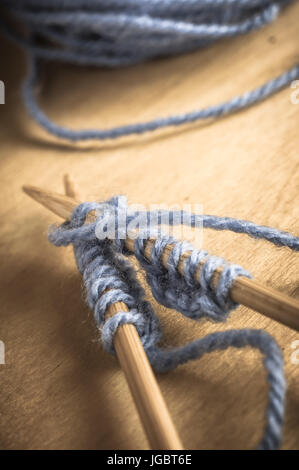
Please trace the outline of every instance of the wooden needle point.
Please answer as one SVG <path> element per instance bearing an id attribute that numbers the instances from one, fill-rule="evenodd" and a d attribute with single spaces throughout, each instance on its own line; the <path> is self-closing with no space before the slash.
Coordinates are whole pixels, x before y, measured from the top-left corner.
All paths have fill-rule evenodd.
<path id="1" fill-rule="evenodd" d="M 299 332 L 299 302 L 282 293 L 261 284 L 255 280 L 244 277 L 237 277 L 230 291 L 231 298 L 236 302 L 244 305 Z M 69 219 L 72 212 L 78 204 L 74 199 L 35 187 L 26 185 L 22 187 L 26 193 L 38 202 L 57 214 L 64 218 Z M 172 249 L 171 244 L 164 249 L 162 260 L 163 265 L 168 268 L 167 261 Z M 179 270 L 183 275 L 184 260 L 191 254 L 187 252 L 180 257 Z M 150 260 L 151 245 L 155 242 L 149 239 L 145 251 L 146 257 Z M 126 246 L 130 251 L 134 252 L 134 243 L 132 239 L 126 239 Z M 216 283 L 221 273 L 221 268 L 215 271 L 215 281 Z M 200 265 L 196 277 L 199 281 Z"/>
<path id="2" fill-rule="evenodd" d="M 65 174 L 63 178 L 64 186 L 65 190 L 65 194 L 69 197 L 74 198 L 74 199 L 79 201 L 80 199 L 80 197 L 77 186 L 74 181 L 70 176 L 69 174 Z"/>

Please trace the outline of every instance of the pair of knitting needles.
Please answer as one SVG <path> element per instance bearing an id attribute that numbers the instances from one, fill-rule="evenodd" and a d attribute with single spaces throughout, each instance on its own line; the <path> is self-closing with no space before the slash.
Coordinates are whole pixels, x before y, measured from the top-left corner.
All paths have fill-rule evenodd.
<path id="1" fill-rule="evenodd" d="M 117 356 L 125 375 L 148 440 L 152 449 L 182 450 L 183 447 L 171 418 L 136 329 L 133 324 L 124 324 L 118 328 L 114 340 L 114 344 Z M 236 278 L 230 291 L 230 295 L 233 300 L 267 316 L 299 332 L 299 303 L 293 299 L 285 295 L 246 277 Z M 27 185 L 22 187 L 25 193 L 60 217 L 69 220 L 73 211 L 80 202 L 78 193 L 69 176 L 64 175 L 65 196 L 39 188 Z M 128 311 L 128 307 L 122 302 L 118 302 L 111 305 L 107 310 L 106 315 L 111 316 L 119 312 Z M 168 244 L 162 253 L 162 264 L 168 269 L 168 259 L 173 247 Z M 179 272 L 184 276 L 184 263 L 191 253 L 190 251 L 182 254 L 178 267 Z M 145 250 L 145 256 L 151 261 L 151 248 L 156 240 L 148 239 Z M 126 248 L 134 253 L 134 240 L 127 238 L 125 242 Z M 213 281 L 216 285 L 223 269 L 219 268 L 215 272 Z M 201 265 L 199 265 L 196 275 L 196 279 L 199 283 Z M 95 216 L 91 212 L 88 217 L 88 222 L 95 220 Z"/>

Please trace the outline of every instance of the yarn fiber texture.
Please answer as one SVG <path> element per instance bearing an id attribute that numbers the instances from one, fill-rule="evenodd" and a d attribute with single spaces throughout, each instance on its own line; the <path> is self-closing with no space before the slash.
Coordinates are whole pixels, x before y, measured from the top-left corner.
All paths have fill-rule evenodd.
<path id="1" fill-rule="evenodd" d="M 106 202 L 83 203 L 74 210 L 71 220 L 50 231 L 49 240 L 56 246 L 73 245 L 78 268 L 82 274 L 86 292 L 86 299 L 89 306 L 94 312 L 95 320 L 102 333 L 102 339 L 105 349 L 114 354 L 113 337 L 118 327 L 125 323 L 135 324 L 151 364 L 158 371 L 168 371 L 191 360 L 199 359 L 206 353 L 232 348 L 252 347 L 259 350 L 262 354 L 264 367 L 267 373 L 268 389 L 268 403 L 266 413 L 266 424 L 258 449 L 278 449 L 281 442 L 285 403 L 285 382 L 283 361 L 281 351 L 274 338 L 264 331 L 252 329 L 233 330 L 213 333 L 180 347 L 165 349 L 158 346 L 161 335 L 159 321 L 145 295 L 144 291 L 137 279 L 129 257 L 132 253 L 125 247 L 124 232 L 121 237 L 112 239 L 107 238 L 99 239 L 96 235 L 96 224 L 108 225 L 111 217 L 114 221 L 120 212 L 127 228 L 131 220 L 141 213 L 127 211 L 126 200 L 122 197 L 115 197 Z M 230 265 L 222 259 L 209 255 L 206 251 L 194 249 L 191 245 L 161 233 L 160 226 L 166 211 L 157 211 L 150 220 L 157 220 L 157 225 L 152 233 L 147 228 L 139 231 L 134 243 L 134 253 L 146 275 L 147 282 L 156 300 L 163 305 L 174 309 L 186 316 L 195 320 L 203 318 L 212 321 L 224 321 L 237 304 L 230 299 L 229 291 L 237 276 L 252 276 L 238 265 Z M 299 252 L 299 238 L 273 228 L 255 225 L 251 222 L 236 219 L 193 214 L 189 219 L 189 225 L 194 226 L 199 217 L 204 226 L 218 230 L 229 230 L 256 238 L 264 239 L 278 246 L 283 246 Z M 125 302 L 130 312 L 121 312 L 108 319 L 104 318 L 108 306 L 116 302 Z M 183 212 L 168 212 L 170 226 L 186 222 Z M 166 244 L 170 244 L 174 247 L 168 260 L 168 270 L 162 265 L 161 256 Z M 178 270 L 179 256 L 187 250 L 192 254 L 185 263 L 183 277 Z M 151 262 L 147 259 L 144 253 L 146 242 L 156 234 L 151 253 Z M 213 286 L 212 279 L 215 270 L 219 265 L 223 267 L 217 286 Z M 98 215 L 96 222 L 84 224 L 89 211 L 95 211 Z M 196 281 L 195 276 L 199 263 L 201 263 L 200 284 Z M 145 212 L 148 219 L 153 213 Z M 120 227 L 116 227 L 116 235 Z"/>
<path id="2" fill-rule="evenodd" d="M 39 66 L 46 61 L 56 61 L 81 65 L 109 67 L 122 67 L 144 62 L 157 57 L 170 56 L 206 47 L 215 41 L 252 32 L 275 20 L 282 9 L 294 0 L 96 0 L 5 0 L 3 4 L 8 12 L 25 26 L 26 34 L 21 36 L 5 22 L 1 21 L 2 30 L 12 39 L 20 44 L 27 51 L 29 60 L 29 71 L 23 86 L 23 98 L 28 111 L 35 120 L 49 133 L 57 137 L 71 141 L 113 139 L 132 134 L 140 134 L 170 126 L 178 126 L 204 119 L 217 118 L 245 108 L 265 99 L 288 85 L 299 76 L 299 64 L 295 65 L 285 72 L 259 87 L 222 103 L 184 113 L 152 120 L 147 122 L 125 125 L 106 130 L 100 129 L 72 130 L 52 122 L 40 108 L 35 95 L 34 90 L 39 77 Z"/>

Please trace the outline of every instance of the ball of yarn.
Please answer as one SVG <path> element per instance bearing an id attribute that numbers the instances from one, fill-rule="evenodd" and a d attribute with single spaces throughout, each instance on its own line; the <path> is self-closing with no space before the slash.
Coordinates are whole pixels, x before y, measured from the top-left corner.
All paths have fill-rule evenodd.
<path id="1" fill-rule="evenodd" d="M 32 51 L 36 57 L 85 65 L 116 67 L 134 64 L 160 56 L 180 53 L 204 47 L 217 40 L 251 32 L 274 20 L 283 6 L 289 2 L 285 0 L 255 0 L 251 1 L 241 0 L 61 0 L 9 0 L 3 3 L 26 28 L 28 35 L 23 44 Z M 39 39 L 47 40 L 49 47 L 41 46 Z"/>
<path id="2" fill-rule="evenodd" d="M 299 77 L 299 64 L 295 65 L 282 74 L 259 87 L 222 103 L 180 114 L 108 129 L 73 130 L 56 124 L 50 120 L 40 108 L 34 93 L 35 85 L 39 77 L 39 65 L 45 61 L 56 61 L 81 65 L 112 67 L 121 67 L 143 62 L 157 57 L 174 55 L 206 47 L 216 41 L 249 33 L 275 20 L 282 8 L 293 0 L 94 0 L 4 0 L 3 4 L 11 16 L 23 24 L 25 32 L 22 36 L 1 19 L 0 26 L 8 37 L 20 44 L 28 52 L 29 70 L 23 86 L 23 98 L 28 111 L 35 120 L 49 133 L 59 138 L 71 141 L 116 139 L 123 136 L 148 132 L 170 126 L 178 126 L 204 119 L 217 118 L 245 108 L 265 99 L 280 90 Z"/>

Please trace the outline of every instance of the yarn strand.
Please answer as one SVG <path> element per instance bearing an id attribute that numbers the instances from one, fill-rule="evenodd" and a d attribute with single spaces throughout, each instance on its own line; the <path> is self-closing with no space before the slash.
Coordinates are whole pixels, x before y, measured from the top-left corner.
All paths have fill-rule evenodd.
<path id="1" fill-rule="evenodd" d="M 33 90 L 38 76 L 35 63 L 31 59 L 31 69 L 23 87 L 23 96 L 27 109 L 32 117 L 48 132 L 54 136 L 74 142 L 89 140 L 101 140 L 114 139 L 134 134 L 142 134 L 167 127 L 176 126 L 193 123 L 200 120 L 215 118 L 229 114 L 235 111 L 239 111 L 267 98 L 282 89 L 296 78 L 299 77 L 299 65 L 297 65 L 281 75 L 251 92 L 247 92 L 226 102 L 191 112 L 154 120 L 142 123 L 121 126 L 106 130 L 100 130 L 94 129 L 78 131 L 59 126 L 49 120 L 39 107 L 36 101 Z"/>

